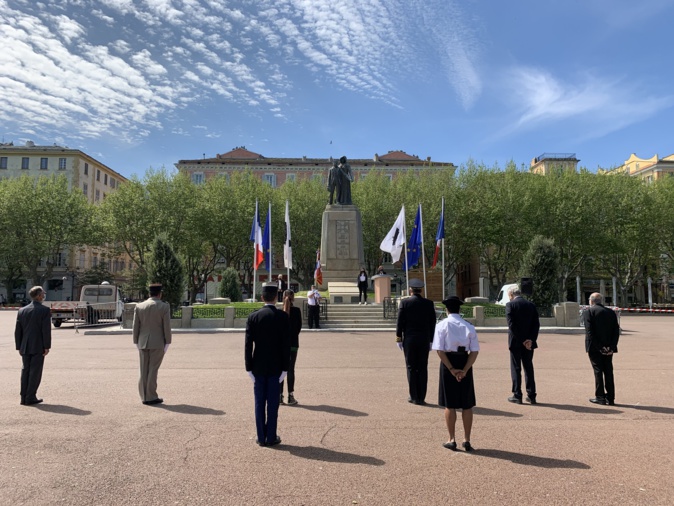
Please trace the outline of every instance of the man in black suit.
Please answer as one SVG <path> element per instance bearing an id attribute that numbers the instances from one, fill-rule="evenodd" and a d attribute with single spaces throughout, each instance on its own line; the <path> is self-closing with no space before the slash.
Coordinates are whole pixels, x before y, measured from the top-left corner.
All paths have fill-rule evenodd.
<path id="1" fill-rule="evenodd" d="M 411 296 L 400 303 L 396 327 L 397 345 L 404 352 L 407 369 L 407 374 L 409 389 L 409 395 L 408 402 L 424 406 L 427 389 L 428 372 L 427 370 L 430 347 L 433 341 L 436 321 L 435 307 L 432 301 L 421 296 L 421 291 L 424 285 L 423 281 L 419 279 L 411 279 L 409 283 Z"/>
<path id="2" fill-rule="evenodd" d="M 506 305 L 506 317 L 509 330 L 508 339 L 508 345 L 510 352 L 510 360 L 512 384 L 512 396 L 508 398 L 509 402 L 522 404 L 521 371 L 524 367 L 525 383 L 527 394 L 527 401 L 536 405 L 536 389 L 533 362 L 534 349 L 537 348 L 537 339 L 540 326 L 538 311 L 533 303 L 523 298 L 519 286 L 515 285 L 508 288 L 508 296 L 510 300 Z"/>
<path id="3" fill-rule="evenodd" d="M 290 360 L 290 344 L 289 317 L 285 312 L 277 309 L 274 303 L 277 296 L 277 284 L 265 284 L 262 289 L 262 296 L 265 306 L 251 314 L 248 318 L 245 334 L 245 368 L 254 384 L 257 443 L 261 446 L 272 446 L 280 443 L 281 439 L 277 434 L 277 423 L 280 393 L 280 384 L 286 377 Z"/>
<path id="4" fill-rule="evenodd" d="M 21 355 L 23 364 L 21 376 L 21 405 L 32 405 L 41 403 L 42 399 L 37 399 L 37 391 L 41 381 L 44 361 L 51 348 L 51 310 L 42 304 L 46 294 L 41 286 L 34 286 L 29 292 L 32 302 L 18 311 L 15 330 L 15 340 L 16 348 Z"/>
<path id="5" fill-rule="evenodd" d="M 585 348 L 594 371 L 595 381 L 595 397 L 589 400 L 593 403 L 614 405 L 615 391 L 612 359 L 614 354 L 618 351 L 617 347 L 620 331 L 618 320 L 614 311 L 604 306 L 602 294 L 592 293 L 589 299 L 590 307 L 583 314 L 584 325 L 586 332 Z"/>

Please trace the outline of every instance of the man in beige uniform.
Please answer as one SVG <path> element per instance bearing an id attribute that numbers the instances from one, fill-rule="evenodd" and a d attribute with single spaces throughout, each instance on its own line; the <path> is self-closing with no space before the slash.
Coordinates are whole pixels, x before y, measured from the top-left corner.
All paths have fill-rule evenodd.
<path id="1" fill-rule="evenodd" d="M 139 350 L 140 360 L 140 370 L 139 391 L 142 402 L 146 405 L 162 404 L 163 400 L 157 396 L 157 380 L 158 370 L 172 340 L 170 324 L 170 306 L 161 300 L 162 284 L 152 284 L 149 288 L 151 298 L 135 306 L 133 326 L 133 341 Z"/>

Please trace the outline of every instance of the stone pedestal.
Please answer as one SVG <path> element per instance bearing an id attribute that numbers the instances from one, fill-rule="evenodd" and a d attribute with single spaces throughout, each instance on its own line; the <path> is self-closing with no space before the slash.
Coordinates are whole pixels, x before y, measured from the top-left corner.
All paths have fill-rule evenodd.
<path id="1" fill-rule="evenodd" d="M 386 275 L 376 275 L 371 278 L 374 283 L 375 303 L 383 303 L 384 298 L 391 296 L 391 282 L 392 276 Z"/>
<path id="2" fill-rule="evenodd" d="M 355 282 L 361 267 L 364 263 L 361 214 L 355 205 L 345 205 L 335 204 L 326 206 L 322 219 L 321 252 L 321 262 L 323 278 L 322 290 L 326 288 L 329 282 Z"/>

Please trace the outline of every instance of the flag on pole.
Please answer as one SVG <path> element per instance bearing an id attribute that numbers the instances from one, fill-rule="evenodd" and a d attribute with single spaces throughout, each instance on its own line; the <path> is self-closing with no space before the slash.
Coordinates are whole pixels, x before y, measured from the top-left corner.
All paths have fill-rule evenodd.
<path id="1" fill-rule="evenodd" d="M 259 219 L 258 204 L 256 200 L 255 214 L 254 218 L 251 231 L 250 240 L 254 242 L 254 269 L 257 270 L 262 262 L 264 257 L 262 246 L 262 233 Z"/>
<path id="2" fill-rule="evenodd" d="M 432 266 L 431 268 L 435 268 L 437 264 L 439 253 L 441 247 L 442 241 L 445 237 L 444 222 L 444 197 L 442 203 L 441 214 L 436 235 L 436 246 L 434 254 Z"/>
<path id="3" fill-rule="evenodd" d="M 270 207 L 267 216 L 265 225 L 262 236 L 262 249 L 264 257 L 263 261 L 265 262 L 267 270 L 272 270 L 270 235 L 271 235 L 271 209 Z"/>
<path id="4" fill-rule="evenodd" d="M 421 257 L 422 236 L 421 217 L 421 204 L 419 204 L 417 213 L 415 218 L 414 225 L 407 248 L 407 268 L 412 267 L 418 264 Z"/>
<path id="5" fill-rule="evenodd" d="M 320 249 L 318 249 L 316 253 L 317 253 L 316 265 L 314 275 L 315 283 L 318 287 L 319 286 L 323 284 L 323 280 L 322 275 L 320 259 Z"/>
<path id="6" fill-rule="evenodd" d="M 405 242 L 405 209 L 403 205 L 399 214 L 392 228 L 382 242 L 380 246 L 380 249 L 391 254 L 394 263 L 399 261 Z"/>
<path id="7" fill-rule="evenodd" d="M 284 246 L 284 266 L 288 269 L 293 269 L 292 260 L 291 235 L 290 221 L 289 216 L 289 202 L 286 200 L 285 216 L 286 232 L 286 236 Z"/>

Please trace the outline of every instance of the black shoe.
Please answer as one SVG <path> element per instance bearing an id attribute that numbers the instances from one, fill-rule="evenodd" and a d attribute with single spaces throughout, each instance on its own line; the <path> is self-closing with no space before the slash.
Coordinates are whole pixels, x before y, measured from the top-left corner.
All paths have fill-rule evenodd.
<path id="1" fill-rule="evenodd" d="M 614 406 L 615 404 L 616 403 L 612 400 L 607 400 L 607 404 L 611 406 Z"/>
<path id="2" fill-rule="evenodd" d="M 257 445 L 263 447 L 267 445 L 263 442 L 261 442 L 256 438 L 255 442 L 256 442 Z"/>
<path id="3" fill-rule="evenodd" d="M 507 399 L 508 401 L 509 402 L 517 404 L 522 404 L 522 400 L 521 398 L 514 396 L 512 396 Z"/>
<path id="4" fill-rule="evenodd" d="M 588 401 L 594 404 L 606 405 L 607 403 L 607 401 L 605 399 L 601 398 L 592 398 Z"/>
<path id="5" fill-rule="evenodd" d="M 26 400 L 23 396 L 22 398 L 21 396 L 20 405 L 26 405 Z"/>
<path id="6" fill-rule="evenodd" d="M 154 405 L 163 403 L 163 399 L 162 398 L 158 398 L 156 399 L 147 401 L 143 401 L 143 404 L 146 405 Z"/>
<path id="7" fill-rule="evenodd" d="M 422 400 L 423 401 L 414 401 L 414 404 L 422 406 L 425 406 L 426 404 L 426 402 Z"/>
<path id="8" fill-rule="evenodd" d="M 466 441 L 467 442 L 463 442 L 462 445 L 466 452 L 471 452 L 475 450 L 471 445 L 470 442 Z"/>
<path id="9" fill-rule="evenodd" d="M 269 442 L 265 445 L 269 446 L 273 446 L 277 445 L 281 443 L 281 439 L 278 435 L 273 442 Z"/>
<path id="10" fill-rule="evenodd" d="M 410 396 L 407 401 L 409 403 L 415 403 L 415 402 Z"/>
<path id="11" fill-rule="evenodd" d="M 35 405 L 43 402 L 43 399 L 41 399 L 35 398 L 37 399 L 30 400 L 26 400 L 24 404 L 27 405 Z"/>
<path id="12" fill-rule="evenodd" d="M 533 405 L 537 404 L 536 398 L 526 397 L 526 401 Z"/>
<path id="13" fill-rule="evenodd" d="M 447 442 L 443 444 L 443 447 L 449 449 L 453 451 L 456 451 L 457 447 L 457 443 L 455 442 Z"/>

